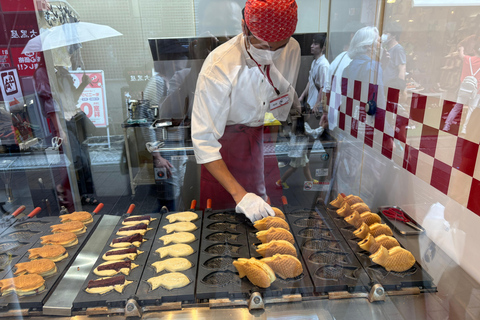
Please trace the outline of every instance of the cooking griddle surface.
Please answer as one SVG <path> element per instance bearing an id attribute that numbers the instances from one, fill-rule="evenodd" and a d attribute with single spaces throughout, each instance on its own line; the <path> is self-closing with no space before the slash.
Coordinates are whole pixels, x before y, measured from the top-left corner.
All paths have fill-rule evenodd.
<path id="1" fill-rule="evenodd" d="M 383 286 L 385 290 L 399 290 L 402 288 L 415 287 L 426 288 L 430 289 L 434 288 L 433 278 L 416 262 L 412 268 L 404 272 L 388 272 L 383 267 L 372 262 L 369 257 L 370 253 L 360 248 L 357 243 L 362 240 L 354 236 L 353 232 L 356 228 L 345 222 L 344 218 L 340 216 L 336 213 L 336 209 L 330 206 L 326 207 L 319 207 L 319 209 L 324 215 L 330 217 L 342 235 L 373 282 L 379 283 Z M 381 223 L 386 223 L 383 219 Z"/>
<path id="2" fill-rule="evenodd" d="M 245 226 L 245 217 L 232 211 L 221 210 L 215 211 L 208 209 L 204 211 L 202 230 L 201 251 L 198 268 L 198 273 L 196 287 L 196 299 L 239 298 L 240 298 L 248 295 L 251 285 L 246 284 L 239 278 L 238 273 L 232 262 L 240 257 L 249 258 L 248 242 Z"/>
<path id="3" fill-rule="evenodd" d="M 169 290 L 161 286 L 153 290 L 147 280 L 153 277 L 156 277 L 168 273 L 165 269 L 158 274 L 152 264 L 152 263 L 172 258 L 170 255 L 160 259 L 160 254 L 155 251 L 162 247 L 173 245 L 173 242 L 166 245 L 159 238 L 168 234 L 163 227 L 171 223 L 165 217 L 175 212 L 170 212 L 163 215 L 160 225 L 155 236 L 154 241 L 143 272 L 136 294 L 138 301 L 142 306 L 147 305 L 158 305 L 164 302 L 191 301 L 195 301 L 195 291 L 196 271 L 198 264 L 198 259 L 200 246 L 202 218 L 202 213 L 197 211 L 198 219 L 192 222 L 197 228 L 192 232 L 195 236 L 196 240 L 188 244 L 192 247 L 194 251 L 191 255 L 184 257 L 191 262 L 192 266 L 190 269 L 180 272 L 187 276 L 190 281 L 185 287 Z"/>
<path id="4" fill-rule="evenodd" d="M 114 249 L 122 250 L 127 248 L 114 248 L 109 246 L 112 240 L 121 236 L 116 235 L 118 229 L 125 226 L 121 224 L 126 217 L 121 218 L 111 235 L 105 246 L 80 289 L 73 303 L 73 310 L 85 309 L 92 307 L 98 307 L 123 308 L 127 300 L 135 295 L 147 260 L 148 255 L 154 241 L 154 237 L 162 215 L 156 214 L 148 214 L 153 218 L 157 219 L 150 222 L 147 228 L 152 228 L 152 230 L 147 231 L 143 237 L 146 241 L 141 244 L 137 249 L 144 252 L 131 261 L 139 266 L 130 271 L 129 275 L 125 276 L 126 280 L 134 281 L 125 287 L 122 293 L 113 290 L 104 294 L 90 294 L 85 291 L 90 280 L 95 280 L 101 278 L 92 272 L 97 266 L 107 261 L 102 259 L 103 255 L 108 251 Z"/>
<path id="5" fill-rule="evenodd" d="M 68 257 L 62 261 L 56 262 L 57 269 L 57 273 L 49 277 L 45 278 L 45 290 L 34 295 L 21 297 L 14 294 L 0 297 L 0 306 L 1 310 L 16 309 L 23 309 L 34 308 L 41 309 L 44 303 L 50 295 L 58 282 L 76 257 L 79 252 L 96 227 L 102 216 L 93 216 L 94 221 L 87 225 L 87 232 L 78 236 L 78 244 L 72 247 L 66 249 L 68 253 Z M 34 220 L 46 222 L 44 225 L 40 224 L 35 225 L 41 228 L 35 230 L 33 225 L 31 226 L 33 230 L 38 231 L 38 233 L 35 237 L 30 239 L 32 242 L 35 238 L 37 240 L 29 246 L 26 245 L 22 247 L 22 251 L 23 255 L 15 262 L 11 264 L 11 268 L 13 268 L 14 264 L 20 262 L 29 262 L 27 249 L 34 247 L 42 247 L 41 243 L 40 236 L 51 234 L 50 225 L 61 223 L 58 217 L 45 217 Z M 4 276 L 6 278 L 13 277 L 13 270 L 9 270 Z"/>
<path id="6" fill-rule="evenodd" d="M 362 267 L 338 230 L 330 219 L 321 214 L 318 210 L 298 207 L 285 206 L 286 216 L 290 223 L 291 231 L 300 250 L 317 293 L 326 293 L 336 291 L 361 292 L 366 291 L 369 283 L 369 279 Z"/>

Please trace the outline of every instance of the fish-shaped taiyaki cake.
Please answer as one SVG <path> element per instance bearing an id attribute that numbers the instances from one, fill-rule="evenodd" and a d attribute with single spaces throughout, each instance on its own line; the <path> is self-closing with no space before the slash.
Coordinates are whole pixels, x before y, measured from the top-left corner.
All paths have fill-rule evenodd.
<path id="1" fill-rule="evenodd" d="M 293 244 L 295 243 L 293 236 L 287 229 L 271 227 L 267 230 L 260 231 L 256 233 L 256 237 L 263 243 L 267 243 L 273 240 L 284 240 L 289 242 Z"/>
<path id="2" fill-rule="evenodd" d="M 375 223 L 369 226 L 369 233 L 373 235 L 374 237 L 378 237 L 380 235 L 384 234 L 388 236 L 392 236 L 394 234 L 393 233 L 389 226 L 385 224 L 377 223 Z"/>
<path id="3" fill-rule="evenodd" d="M 260 244 L 257 248 L 257 253 L 258 253 L 264 257 L 270 257 L 276 254 L 284 254 L 291 255 L 295 257 L 297 257 L 297 253 L 295 247 L 290 242 L 283 240 L 273 240 L 269 242 L 270 243 Z"/>
<path id="4" fill-rule="evenodd" d="M 408 251 L 399 246 L 394 247 L 389 250 L 382 246 L 375 253 L 370 256 L 373 262 L 378 264 L 384 267 L 388 271 L 402 272 L 407 270 L 411 268 L 415 263 L 415 259 L 411 252 Z"/>
<path id="5" fill-rule="evenodd" d="M 169 272 L 173 272 L 184 271 L 189 269 L 193 266 L 192 264 L 188 259 L 184 258 L 172 258 L 168 259 L 154 262 L 152 265 L 156 270 L 157 273 L 164 271 L 162 270 L 166 270 Z"/>
<path id="6" fill-rule="evenodd" d="M 190 243 L 196 240 L 196 238 L 194 234 L 189 232 L 175 232 L 175 233 L 162 236 L 162 237 L 158 238 L 163 241 L 164 245 L 166 245 L 172 243 Z"/>
<path id="7" fill-rule="evenodd" d="M 261 259 L 261 261 L 269 265 L 276 275 L 283 279 L 292 278 L 296 277 L 302 274 L 303 270 L 302 264 L 296 257 L 289 255 L 280 254 L 276 254 L 271 257 Z"/>
<path id="8" fill-rule="evenodd" d="M 197 227 L 194 223 L 190 222 L 178 222 L 176 223 L 170 224 L 163 226 L 167 233 L 178 232 L 189 232 L 193 231 L 197 229 Z"/>
<path id="9" fill-rule="evenodd" d="M 384 235 L 385 234 L 381 235 L 375 238 L 370 234 L 368 234 L 366 238 L 359 242 L 358 243 L 358 244 L 360 248 L 369 252 L 372 253 L 376 252 L 380 247 L 381 246 L 385 247 L 386 249 L 390 249 L 392 248 L 400 245 L 396 239 L 390 236 Z"/>
<path id="10" fill-rule="evenodd" d="M 111 243 L 110 242 L 110 247 L 119 248 L 124 248 L 132 246 L 139 247 L 142 243 L 146 241 L 141 234 L 134 234 L 130 236 L 126 236 L 113 239 Z"/>
<path id="11" fill-rule="evenodd" d="M 352 212 L 356 211 L 360 214 L 365 212 L 369 212 L 371 211 L 369 207 L 363 202 L 360 202 L 350 205 L 350 208 Z"/>
<path id="12" fill-rule="evenodd" d="M 291 230 L 288 224 L 284 219 L 277 217 L 268 216 L 260 220 L 258 220 L 254 222 L 254 226 L 256 229 L 260 231 L 269 229 L 271 227 L 282 228 L 287 230 Z"/>
<path id="13" fill-rule="evenodd" d="M 340 208 L 337 210 L 336 211 L 337 214 L 342 217 L 346 217 L 352 213 L 352 211 L 350 205 L 346 202 L 344 202 L 344 203 L 341 208 Z"/>
<path id="14" fill-rule="evenodd" d="M 131 260 L 135 260 L 137 256 L 144 252 L 139 250 L 135 247 L 130 247 L 132 248 L 124 249 L 113 249 L 108 251 L 104 254 L 102 258 L 107 261 L 118 260 L 122 260 L 126 258 L 130 259 Z"/>
<path id="15" fill-rule="evenodd" d="M 169 222 L 169 223 L 173 223 L 178 221 L 181 222 L 190 222 L 195 220 L 198 219 L 198 215 L 194 212 L 188 211 L 184 211 L 186 212 L 180 212 L 167 215 L 166 218 Z"/>
<path id="16" fill-rule="evenodd" d="M 110 291 L 114 290 L 120 293 L 122 293 L 125 287 L 129 284 L 133 282 L 126 280 L 125 275 L 116 275 L 118 276 L 96 279 L 98 280 L 90 280 L 85 291 L 92 294 L 96 293 L 99 294 L 104 294 Z"/>
<path id="17" fill-rule="evenodd" d="M 130 260 L 114 260 L 112 261 L 108 261 L 101 264 L 95 268 L 93 272 L 97 275 L 105 277 L 106 276 L 113 276 L 119 273 L 123 273 L 125 275 L 129 275 L 130 271 L 139 266 Z"/>
<path id="18" fill-rule="evenodd" d="M 156 250 L 160 255 L 160 258 L 163 258 L 167 256 L 176 257 L 183 257 L 191 255 L 194 251 L 192 247 L 190 245 L 186 244 L 173 244 L 175 245 L 165 246 L 167 247 L 162 247 Z"/>
<path id="19" fill-rule="evenodd" d="M 147 225 L 152 221 L 156 220 L 156 218 L 152 218 L 151 216 L 147 215 L 137 215 L 135 216 L 131 216 L 123 220 L 122 223 L 124 225 L 130 226 L 140 224 L 142 223 Z"/>
<path id="20" fill-rule="evenodd" d="M 353 195 L 349 195 L 345 197 L 344 198 L 344 202 L 348 203 L 350 206 L 356 203 L 365 202 L 358 196 Z"/>
<path id="21" fill-rule="evenodd" d="M 148 231 L 152 229 L 153 228 L 148 228 L 148 225 L 144 223 L 140 223 L 132 226 L 126 226 L 121 228 L 117 231 L 116 235 L 123 236 L 128 236 L 136 234 L 140 234 L 143 236 Z"/>
<path id="22" fill-rule="evenodd" d="M 336 208 L 341 208 L 343 205 L 345 195 L 343 193 L 340 193 L 336 196 L 338 197 L 329 203 L 332 206 Z"/>
<path id="23" fill-rule="evenodd" d="M 152 277 L 146 281 L 151 285 L 151 289 L 154 290 L 161 286 L 162 287 L 168 290 L 184 287 L 190 283 L 190 281 L 187 276 L 182 273 L 176 272 L 170 272 L 172 273 L 167 273 L 157 277 Z"/>
<path id="24" fill-rule="evenodd" d="M 354 211 L 352 214 L 345 218 L 344 219 L 346 222 L 353 226 L 357 228 L 359 228 L 364 221 L 367 225 L 371 225 L 375 223 L 380 223 L 381 219 L 379 215 L 367 211 L 360 214 L 358 211 Z"/>

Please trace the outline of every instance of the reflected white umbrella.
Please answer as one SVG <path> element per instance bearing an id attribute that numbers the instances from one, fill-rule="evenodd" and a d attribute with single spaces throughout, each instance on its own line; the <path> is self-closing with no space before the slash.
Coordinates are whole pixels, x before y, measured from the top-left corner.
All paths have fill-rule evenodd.
<path id="1" fill-rule="evenodd" d="M 62 47 L 112 37 L 123 35 L 122 34 L 109 26 L 85 22 L 77 22 L 75 23 L 68 23 L 47 29 L 43 29 L 39 35 L 29 41 L 22 52 L 23 54 L 44 51 Z"/>

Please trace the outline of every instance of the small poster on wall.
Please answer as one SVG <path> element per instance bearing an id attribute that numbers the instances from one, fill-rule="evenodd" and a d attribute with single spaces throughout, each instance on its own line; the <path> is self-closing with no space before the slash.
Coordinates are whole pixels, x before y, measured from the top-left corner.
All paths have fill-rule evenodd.
<path id="1" fill-rule="evenodd" d="M 17 69 L 13 68 L 0 71 L 0 82 L 1 91 L 6 110 L 9 111 L 16 109 L 18 107 L 23 107 L 24 103 L 23 95 L 22 91 L 19 77 Z"/>
<path id="2" fill-rule="evenodd" d="M 82 93 L 78 101 L 77 107 L 80 108 L 97 128 L 108 126 L 108 114 L 107 110 L 104 77 L 104 72 L 101 70 L 97 70 L 91 71 L 88 70 L 84 71 L 74 71 L 70 72 L 73 78 L 75 88 L 79 86 L 82 80 L 83 75 L 85 74 L 89 77 L 91 82 Z"/>

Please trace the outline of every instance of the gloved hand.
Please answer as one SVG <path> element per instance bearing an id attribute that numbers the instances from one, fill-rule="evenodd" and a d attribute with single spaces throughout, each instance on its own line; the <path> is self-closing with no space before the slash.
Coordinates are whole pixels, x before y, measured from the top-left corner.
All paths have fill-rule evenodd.
<path id="1" fill-rule="evenodd" d="M 244 213 L 245 215 L 252 223 L 256 221 L 264 218 L 270 216 L 276 216 L 271 206 L 266 203 L 262 198 L 258 196 L 253 193 L 247 193 L 237 205 L 235 209 L 236 213 Z"/>

